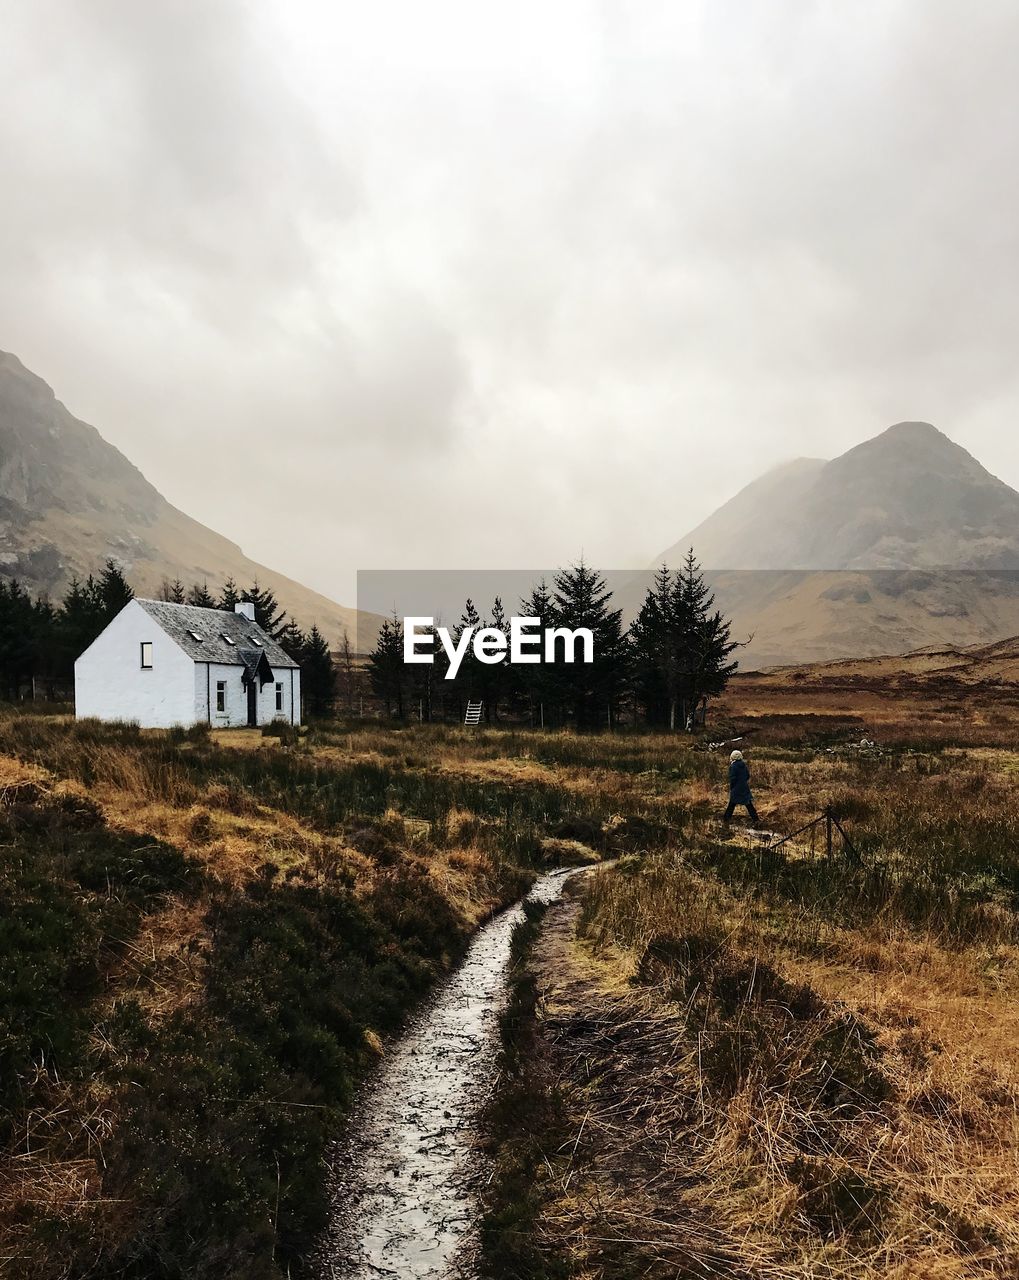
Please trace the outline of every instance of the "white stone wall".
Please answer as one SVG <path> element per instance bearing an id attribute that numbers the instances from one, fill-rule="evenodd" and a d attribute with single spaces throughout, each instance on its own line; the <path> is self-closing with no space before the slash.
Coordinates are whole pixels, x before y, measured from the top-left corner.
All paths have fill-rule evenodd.
<path id="1" fill-rule="evenodd" d="M 243 666 L 196 662 L 194 676 L 194 720 L 211 723 L 213 727 L 243 726 L 247 724 L 247 692 L 242 682 Z M 294 724 L 300 724 L 300 672 L 284 667 L 273 671 L 273 680 L 258 692 L 257 710 L 258 724 L 266 724 L 278 718 Z M 223 713 L 217 710 L 217 681 L 225 682 L 226 709 Z M 282 684 L 283 710 L 276 710 L 276 682 Z M 291 673 L 293 677 L 293 720 L 291 716 Z"/>
<path id="2" fill-rule="evenodd" d="M 194 719 L 199 722 L 206 722 L 215 727 L 244 726 L 247 722 L 246 695 L 241 682 L 243 667 L 234 665 L 196 662 L 194 666 L 195 691 Z M 216 686 L 219 679 L 226 683 L 226 711 L 221 713 L 216 711 Z"/>
<path id="3" fill-rule="evenodd" d="M 193 662 L 136 602 L 130 602 L 75 663 L 75 710 L 77 718 L 95 717 L 102 720 L 133 721 L 147 727 L 165 727 L 194 724 Z M 144 640 L 152 643 L 152 668 L 141 668 L 141 645 Z"/>
<path id="4" fill-rule="evenodd" d="M 261 693 L 259 705 L 259 723 L 267 723 L 275 719 L 282 719 L 290 723 L 301 724 L 300 671 L 290 668 L 277 669 L 273 668 L 273 682 L 265 686 Z M 278 681 L 282 686 L 282 710 L 276 710 L 276 691 L 275 686 Z M 293 678 L 293 704 L 291 703 L 291 674 Z M 293 718 L 290 710 L 293 705 Z"/>
<path id="5" fill-rule="evenodd" d="M 291 675 L 293 678 L 292 688 L 293 692 L 293 712 L 292 723 L 300 725 L 302 708 L 301 698 L 300 673 L 298 669 L 289 668 L 275 673 L 276 679 L 282 682 L 284 686 L 284 696 L 287 718 L 289 719 L 289 711 L 291 704 Z"/>
<path id="6" fill-rule="evenodd" d="M 234 727 L 247 725 L 247 694 L 242 682 L 243 666 L 195 661 L 182 650 L 136 602 L 129 603 L 75 663 L 75 708 L 77 718 L 92 717 L 109 721 L 133 721 L 145 727 L 163 728 L 209 722 L 213 727 Z M 279 717 L 289 723 L 300 724 L 300 672 L 287 668 L 273 670 L 273 680 L 258 691 L 257 722 L 264 725 Z M 141 643 L 152 642 L 152 668 L 141 668 Z M 226 712 L 217 712 L 216 681 L 225 681 Z M 278 712 L 276 705 L 276 682 L 282 684 L 283 706 Z"/>

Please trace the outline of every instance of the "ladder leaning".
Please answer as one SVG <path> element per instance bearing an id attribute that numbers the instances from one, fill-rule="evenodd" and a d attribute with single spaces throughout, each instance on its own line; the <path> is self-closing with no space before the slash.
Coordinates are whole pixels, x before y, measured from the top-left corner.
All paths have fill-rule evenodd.
<path id="1" fill-rule="evenodd" d="M 476 726 L 480 724 L 483 704 L 482 701 L 468 701 L 464 724 L 468 726 Z"/>

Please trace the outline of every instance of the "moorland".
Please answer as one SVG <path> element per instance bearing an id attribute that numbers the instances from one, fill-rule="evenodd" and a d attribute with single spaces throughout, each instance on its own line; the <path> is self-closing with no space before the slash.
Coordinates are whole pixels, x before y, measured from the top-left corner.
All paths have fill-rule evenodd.
<path id="1" fill-rule="evenodd" d="M 13 709 L 0 714 L 0 952 L 0 1271 L 12 1276 L 297 1276 L 326 1215 L 322 1157 L 391 1036 L 461 956 L 474 929 L 550 865 L 606 861 L 520 943 L 498 1087 L 485 1122 L 493 1173 L 483 1210 L 487 1267 L 492 1275 L 604 1277 L 699 1275 L 943 1277 L 1014 1275 L 1019 1264 L 1019 1015 L 1018 701 L 1007 684 L 904 681 L 810 669 L 736 678 L 700 734 L 542 732 L 524 728 L 325 721 L 304 734 L 141 730 Z M 743 739 L 764 829 L 786 834 L 830 804 L 850 833 L 863 865 L 803 838 L 770 853 L 771 838 L 719 823 L 729 738 Z"/>

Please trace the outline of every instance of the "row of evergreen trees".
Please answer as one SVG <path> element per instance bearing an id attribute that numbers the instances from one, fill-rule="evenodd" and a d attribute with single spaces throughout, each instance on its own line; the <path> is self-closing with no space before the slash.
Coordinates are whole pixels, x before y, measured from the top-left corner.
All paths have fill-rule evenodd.
<path id="1" fill-rule="evenodd" d="M 454 680 L 445 679 L 449 666 L 441 646 L 436 643 L 434 664 L 406 665 L 403 659 L 403 629 L 398 617 L 385 621 L 368 665 L 372 688 L 391 714 L 441 718 L 453 712 L 460 718 L 466 701 L 483 700 L 487 719 L 498 719 L 502 710 L 525 715 L 536 725 L 575 724 L 578 728 L 611 727 L 627 709 L 653 726 L 679 729 L 702 716 L 707 699 L 722 693 L 737 664 L 729 659 L 738 646 L 731 638 L 731 624 L 719 613 L 692 550 L 680 570 L 658 569 L 639 612 L 627 631 L 602 575 L 582 563 L 556 573 L 551 588 L 543 579 L 521 603 L 518 616 L 537 618 L 541 627 L 590 628 L 594 638 L 594 661 L 589 663 L 540 662 L 522 665 L 480 663 L 469 650 Z M 497 598 L 486 622 L 469 599 L 453 635 L 457 641 L 468 627 L 492 626 L 509 636 L 509 624 L 503 602 Z"/>
<path id="2" fill-rule="evenodd" d="M 7 700 L 17 700 L 27 694 L 52 698 L 66 695 L 73 679 L 73 665 L 76 658 L 134 595 L 118 566 L 110 560 L 98 578 L 91 576 L 84 582 L 74 579 L 61 604 L 55 605 L 45 596 L 34 599 L 16 579 L 0 580 L 0 693 Z"/>
<path id="3" fill-rule="evenodd" d="M 44 596 L 34 599 L 17 580 L 0 581 L 0 695 L 12 702 L 28 696 L 53 698 L 70 696 L 74 661 L 135 595 L 121 568 L 111 559 L 97 577 L 90 575 L 84 582 L 74 579 L 61 603 L 56 606 Z M 253 602 L 256 621 L 301 665 L 303 702 L 308 715 L 319 716 L 330 713 L 335 699 L 335 676 L 328 643 L 315 625 L 306 633 L 282 610 L 272 590 L 255 583 L 242 591 L 231 577 L 217 596 L 205 584 L 186 587 L 179 581 L 163 583 L 157 598 L 176 603 L 233 612 L 238 602 Z"/>

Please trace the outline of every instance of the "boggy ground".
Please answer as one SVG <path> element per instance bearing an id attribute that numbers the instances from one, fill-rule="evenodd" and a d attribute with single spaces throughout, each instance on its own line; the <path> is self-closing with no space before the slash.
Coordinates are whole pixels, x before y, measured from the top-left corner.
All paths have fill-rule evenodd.
<path id="1" fill-rule="evenodd" d="M 669 865 L 607 876 L 581 899 L 553 912 L 527 963 L 536 985 L 535 1047 L 528 1054 L 510 1129 L 494 1125 L 492 1145 L 500 1173 L 490 1208 L 490 1274 L 569 1277 L 910 1277 L 1013 1276 L 1019 1272 L 1019 1216 L 1015 997 L 990 994 L 973 972 L 937 973 L 908 956 L 893 974 L 866 973 L 769 935 L 739 903 Z M 640 952 L 614 942 L 652 897 L 655 926 L 672 925 Z M 527 1213 L 506 1198 L 507 1172 L 524 1164 L 531 1180 Z"/>
<path id="2" fill-rule="evenodd" d="M 459 960 L 477 925 L 523 892 L 539 870 L 656 840 L 684 815 L 657 774 L 645 783 L 635 775 L 672 751 L 657 741 L 611 743 L 609 751 L 573 738 L 442 728 L 329 724 L 293 742 L 251 733 L 157 732 L 8 710 L 0 718 L 0 1275 L 15 1277 L 267 1277 L 305 1274 L 304 1262 L 327 1217 L 324 1151 L 341 1133 L 354 1091 L 412 1012 Z M 618 776 L 618 794 L 603 784 Z"/>
<path id="3" fill-rule="evenodd" d="M 771 859 L 743 837 L 720 832 L 726 753 L 690 739 L 634 733 L 586 737 L 503 728 L 329 724 L 292 743 L 251 734 L 155 733 L 21 713 L 0 713 L 0 1275 L 40 1277 L 297 1277 L 326 1216 L 323 1152 L 342 1132 L 353 1092 L 421 1001 L 459 960 L 476 925 L 521 893 L 540 868 L 608 856 L 620 859 L 584 900 L 568 958 L 610 1002 L 587 1021 L 566 1012 L 555 1044 L 526 1010 L 539 998 L 521 969 L 515 999 L 517 1114 L 541 1114 L 538 1145 L 500 1148 L 486 1232 L 508 1267 L 518 1247 L 532 1252 L 516 1274 L 604 1275 L 677 1274 L 677 1239 L 687 1264 L 775 1275 L 983 1275 L 1015 1271 L 1018 828 L 1016 729 L 1008 706 L 946 712 L 878 697 L 881 722 L 812 701 L 742 702 L 738 685 L 707 733 L 714 739 L 756 728 L 749 755 L 764 825 L 786 832 L 833 802 L 864 856 L 865 868 L 807 858 Z M 614 1120 L 593 1093 L 602 1063 L 626 1085 Z M 649 1244 L 612 1245 L 633 1212 Z M 625 1144 L 599 1169 L 593 1141 Z M 689 1232 L 698 1213 L 711 1248 Z M 853 747 L 866 730 L 881 750 Z"/>
<path id="4" fill-rule="evenodd" d="M 729 725 L 711 736 L 757 729 L 749 753 L 763 826 L 787 832 L 831 802 L 865 857 L 861 868 L 838 855 L 829 862 L 806 838 L 780 854 L 768 854 L 754 838 L 722 831 L 714 812 L 725 749 L 715 755 L 716 768 L 677 779 L 671 797 L 684 796 L 690 820 L 673 834 L 591 879 L 574 902 L 549 917 L 518 972 L 514 1006 L 506 1021 L 502 1094 L 489 1110 L 489 1146 L 498 1170 L 489 1191 L 486 1239 L 489 1275 L 626 1280 L 631 1277 L 1011 1277 L 1019 1274 L 1019 858 L 1012 719 L 1007 707 L 962 713 L 954 744 L 939 709 L 886 700 L 847 725 L 842 707 L 767 702 L 751 684 L 728 698 Z M 877 748 L 860 748 L 861 727 L 877 739 Z"/>

